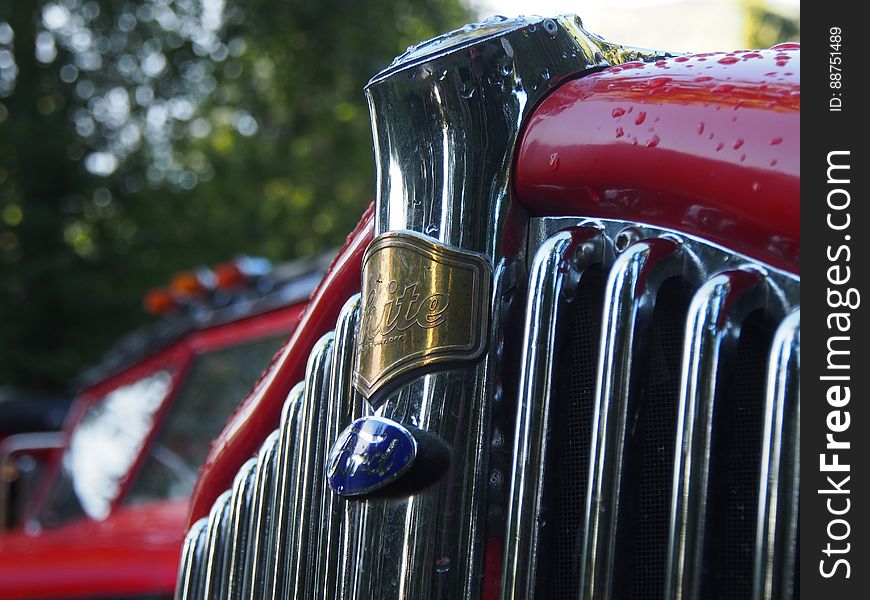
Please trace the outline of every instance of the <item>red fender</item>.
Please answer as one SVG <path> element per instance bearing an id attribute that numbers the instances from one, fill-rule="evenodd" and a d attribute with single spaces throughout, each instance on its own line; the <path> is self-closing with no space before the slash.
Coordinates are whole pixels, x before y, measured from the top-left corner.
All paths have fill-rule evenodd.
<path id="1" fill-rule="evenodd" d="M 649 64 L 629 63 L 565 83 L 548 96 L 533 112 L 520 143 L 515 170 L 515 194 L 533 215 L 579 215 L 615 218 L 671 228 L 699 236 L 788 271 L 799 272 L 800 215 L 799 206 L 800 102 L 799 45 L 783 44 L 769 50 L 702 54 Z"/>

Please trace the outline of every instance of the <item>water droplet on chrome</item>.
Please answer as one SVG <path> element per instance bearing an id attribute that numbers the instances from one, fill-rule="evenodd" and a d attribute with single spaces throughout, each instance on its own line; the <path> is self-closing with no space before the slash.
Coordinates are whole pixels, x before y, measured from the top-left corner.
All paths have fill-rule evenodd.
<path id="1" fill-rule="evenodd" d="M 449 571 L 450 565 L 450 558 L 446 556 L 442 556 L 437 558 L 435 562 L 435 573 L 445 573 Z"/>

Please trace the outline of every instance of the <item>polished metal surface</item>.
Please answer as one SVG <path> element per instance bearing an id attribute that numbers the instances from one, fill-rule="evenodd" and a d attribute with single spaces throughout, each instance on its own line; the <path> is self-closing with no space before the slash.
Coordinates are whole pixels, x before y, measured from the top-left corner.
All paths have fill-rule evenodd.
<path id="1" fill-rule="evenodd" d="M 208 518 L 204 517 L 193 524 L 187 534 L 183 544 L 180 562 L 178 579 L 175 596 L 176 600 L 199 600 L 203 598 L 204 592 L 206 545 Z"/>
<path id="2" fill-rule="evenodd" d="M 259 599 L 275 598 L 273 575 L 275 571 L 274 554 L 272 547 L 275 517 L 274 499 L 276 495 L 279 433 L 275 431 L 266 438 L 258 454 L 257 461 L 257 473 L 252 512 L 250 562 L 252 569 L 250 580 L 250 589 L 245 589 L 245 595 Z"/>
<path id="3" fill-rule="evenodd" d="M 368 248 L 363 260 L 361 324 L 354 375 L 354 386 L 377 407 L 375 392 L 385 392 L 416 374 L 476 360 L 484 352 L 489 319 L 489 304 L 491 273 L 488 261 L 479 255 L 454 249 L 420 234 L 408 232 L 392 232 L 379 235 Z"/>
<path id="4" fill-rule="evenodd" d="M 616 558 L 615 552 L 623 456 L 629 415 L 629 404 L 635 376 L 632 366 L 635 358 L 635 332 L 650 318 L 658 283 L 683 271 L 683 258 L 675 241 L 665 238 L 641 240 L 628 247 L 616 260 L 610 272 L 605 290 L 602 332 L 590 450 L 590 466 L 580 563 L 581 598 L 610 598 Z"/>
<path id="5" fill-rule="evenodd" d="M 753 593 L 753 600 L 776 600 L 793 598 L 794 590 L 797 546 L 800 428 L 800 310 L 788 314 L 775 334 L 767 375 L 767 388 L 761 468 Z"/>
<path id="6" fill-rule="evenodd" d="M 366 89 L 372 119 L 378 177 L 376 234 L 407 229 L 423 233 L 451 245 L 493 257 L 510 253 L 502 237 L 509 226 L 509 170 L 522 120 L 536 102 L 562 79 L 583 70 L 638 60 L 651 60 L 665 54 L 619 47 L 586 32 L 576 16 L 562 16 L 549 19 L 539 17 L 495 18 L 451 32 L 410 49 L 370 81 Z"/>
<path id="7" fill-rule="evenodd" d="M 764 307 L 765 294 L 760 271 L 746 269 L 719 273 L 705 282 L 695 294 L 690 305 L 684 336 L 681 383 L 676 438 L 678 451 L 675 457 L 670 530 L 667 565 L 665 598 L 682 599 L 700 597 L 704 569 L 705 529 L 707 517 L 710 465 L 712 459 L 713 423 L 721 367 L 720 358 L 726 343 L 736 344 L 741 321 L 751 312 Z"/>
<path id="8" fill-rule="evenodd" d="M 609 274 L 605 295 L 601 344 L 585 519 L 576 569 L 581 573 L 579 595 L 584 598 L 618 598 L 620 588 L 611 578 L 621 556 L 617 551 L 619 542 L 621 463 L 631 396 L 634 337 L 654 304 L 657 284 L 669 276 L 679 276 L 697 291 L 687 319 L 683 361 L 682 402 L 675 456 L 675 490 L 672 520 L 675 556 L 691 554 L 703 541 L 704 502 L 709 468 L 709 440 L 716 378 L 719 372 L 718 349 L 735 338 L 741 323 L 751 311 L 761 308 L 778 320 L 799 303 L 799 278 L 703 240 L 671 230 L 613 220 L 561 217 L 532 219 L 529 225 L 529 256 L 540 257 L 568 227 L 597 227 L 605 240 L 603 263 Z M 771 518 L 764 533 L 770 540 L 758 548 L 756 578 L 779 577 L 776 590 L 783 590 L 794 564 L 794 538 L 788 524 L 796 519 L 796 499 L 795 401 L 790 400 L 790 417 L 780 424 L 769 424 L 765 439 L 770 485 L 783 487 L 777 492 L 770 488 L 765 496 L 783 495 L 788 499 L 783 513 L 773 516 L 776 500 L 768 500 L 761 513 Z M 533 474 L 522 476 L 527 464 L 547 465 L 546 444 L 532 443 L 543 435 L 523 420 L 527 395 L 537 404 L 537 427 L 546 413 L 552 367 L 545 362 L 535 371 L 532 364 L 523 363 L 522 378 L 539 381 L 536 393 L 521 386 L 512 494 L 534 498 L 546 474 L 539 468 L 528 469 Z M 533 511 L 512 501 L 507 530 L 503 598 L 535 596 L 534 563 L 547 558 L 540 550 L 522 553 L 514 549 L 534 548 L 538 525 Z M 795 341 L 797 317 L 785 319 L 775 342 L 768 393 L 768 421 L 776 414 L 777 396 L 795 393 L 799 369 L 799 342 Z M 701 573 L 703 557 L 695 553 L 692 561 L 669 559 L 671 580 L 683 585 L 682 597 L 693 597 L 682 583 Z M 529 354 L 548 355 L 533 327 L 523 337 Z M 539 300 L 533 287 L 529 287 L 529 311 Z M 789 439 L 779 456 L 777 434 Z M 780 482 L 774 471 L 779 463 L 786 472 Z M 758 597 L 791 598 L 789 590 L 779 595 Z M 660 592 L 675 598 L 674 586 Z M 539 257 L 531 266 L 533 279 Z M 782 526 L 778 534 L 769 529 Z"/>
<path id="9" fill-rule="evenodd" d="M 538 531 L 543 520 L 541 503 L 546 466 L 547 447 L 551 432 L 550 398 L 552 394 L 553 369 L 557 350 L 557 318 L 565 302 L 571 298 L 587 267 L 603 260 L 605 242 L 596 227 L 581 227 L 558 232 L 541 245 L 534 258 L 530 274 L 528 298 L 523 336 L 525 343 L 521 363 L 514 456 L 511 493 L 505 539 L 505 560 L 502 583 L 502 598 L 511 600 L 530 599 L 535 596 L 536 572 L 538 549 Z"/>
<path id="10" fill-rule="evenodd" d="M 257 472 L 257 459 L 251 458 L 244 464 L 235 478 L 232 490 L 231 507 L 231 527 L 230 556 L 227 597 L 234 600 L 239 600 L 244 598 L 245 581 L 251 577 L 250 571 L 248 567 L 251 545 L 250 541 L 252 532 L 250 530 Z"/>
<path id="11" fill-rule="evenodd" d="M 210 512 L 207 530 L 204 594 L 205 600 L 221 600 L 227 597 L 229 585 L 229 569 L 231 545 L 231 492 L 227 491 L 220 495 L 212 507 Z"/>
<path id="12" fill-rule="evenodd" d="M 347 569 L 353 569 L 349 546 L 350 535 L 355 525 L 356 505 L 345 501 L 331 491 L 327 485 L 321 485 L 316 494 L 319 498 L 320 523 L 315 529 L 318 533 L 315 558 L 316 568 L 312 598 L 336 598 L 340 579 Z M 325 405 L 326 419 L 324 439 L 328 445 L 338 438 L 343 426 L 354 420 L 354 415 L 362 410 L 358 407 L 364 402 L 354 391 L 352 381 L 357 334 L 360 318 L 360 294 L 355 294 L 344 305 L 339 315 L 335 331 L 334 356 L 328 378 L 328 391 Z"/>
<path id="13" fill-rule="evenodd" d="M 288 493 L 293 492 L 286 499 L 290 504 L 289 512 L 294 515 L 293 529 L 288 531 L 289 538 L 277 541 L 289 545 L 284 575 L 286 579 L 280 597 L 287 598 L 310 598 L 314 583 L 312 567 L 316 564 L 317 540 L 322 524 L 320 520 L 320 497 L 323 487 L 323 475 L 327 441 L 324 437 L 327 411 L 324 410 L 333 355 L 334 333 L 325 334 L 315 345 L 307 364 L 304 393 L 299 411 L 296 445 L 287 449 L 291 455 L 288 473 Z"/>
<path id="14" fill-rule="evenodd" d="M 274 550 L 276 567 L 273 578 L 273 589 L 284 589 L 289 563 L 294 559 L 289 553 L 291 548 L 287 541 L 293 538 L 291 533 L 295 530 L 299 507 L 296 503 L 301 500 L 296 493 L 291 471 L 291 466 L 298 441 L 297 434 L 300 409 L 304 395 L 305 381 L 296 384 L 288 394 L 282 409 L 279 425 L 277 488 L 275 498 L 275 519 L 272 546 Z"/>
<path id="15" fill-rule="evenodd" d="M 387 254 L 382 267 L 407 269 L 399 279 L 366 269 L 364 285 L 386 284 L 386 294 L 361 309 L 359 296 L 350 299 L 340 314 L 335 334 L 327 334 L 312 350 L 305 379 L 289 395 L 277 430 L 268 438 L 253 469 L 255 489 L 250 501 L 230 502 L 232 523 L 247 506 L 250 522 L 241 598 L 475 600 L 498 587 L 494 573 L 502 575 L 502 598 L 531 599 L 537 595 L 538 566 L 547 559 L 539 544 L 544 473 L 548 464 L 555 347 L 561 304 L 583 285 L 583 269 L 598 263 L 609 275 L 605 297 L 588 491 L 576 567 L 583 585 L 576 593 L 587 599 L 615 597 L 610 581 L 614 572 L 623 456 L 633 385 L 636 336 L 648 324 L 660 283 L 677 275 L 697 290 L 729 272 L 747 270 L 764 282 L 765 302 L 783 312 L 797 307 L 798 278 L 680 232 L 620 221 L 571 217 L 532 219 L 509 196 L 512 153 L 524 115 L 555 83 L 572 74 L 630 60 L 648 60 L 657 56 L 608 44 L 583 31 L 578 18 L 497 19 L 467 27 L 411 49 L 371 81 L 366 91 L 372 116 L 378 175 L 375 244 L 404 235 L 437 254 L 445 249 L 480 257 L 488 272 L 478 333 L 481 355 L 428 372 L 400 372 L 399 387 L 378 392 L 376 379 L 390 376 L 402 356 L 361 365 L 374 406 L 353 390 L 354 357 L 365 343 L 367 314 L 371 328 L 381 324 L 392 295 L 408 289 L 424 297 L 475 282 L 441 281 L 413 251 Z M 325 484 L 326 451 L 346 426 L 361 416 L 382 417 L 440 438 L 451 449 L 449 470 L 433 484 L 409 497 L 346 500 L 333 495 Z M 203 535 L 192 530 L 183 557 L 178 590 L 195 589 L 205 567 L 195 551 Z M 398 295 L 386 314 L 411 320 L 410 312 L 399 313 Z M 773 546 L 780 549 L 787 534 L 772 533 Z M 491 566 L 500 560 L 504 540 L 503 571 Z M 526 318 L 522 336 L 515 324 Z M 234 567 L 229 589 L 236 590 Z"/>
<path id="16" fill-rule="evenodd" d="M 487 350 L 475 364 L 416 377 L 377 407 L 377 414 L 442 438 L 452 449 L 451 468 L 437 484 L 405 500 L 366 500 L 360 518 L 366 523 L 360 534 L 360 563 L 351 598 L 480 598 L 486 540 L 501 535 L 499 520 L 488 515 L 505 513 L 507 466 L 494 461 L 505 438 L 510 438 L 514 389 L 504 391 L 503 382 L 514 374 L 501 371 L 506 363 L 515 363 L 519 348 L 511 346 L 510 321 L 518 318 L 511 306 L 524 287 L 526 214 L 520 205 L 511 202 L 510 175 L 513 153 L 523 119 L 538 100 L 562 79 L 582 71 L 631 60 L 650 60 L 658 55 L 619 48 L 586 33 L 577 17 L 495 19 L 447 34 L 410 50 L 370 82 L 366 89 L 372 119 L 378 177 L 375 219 L 375 235 L 408 230 L 426 235 L 454 249 L 481 254 L 492 266 L 493 278 Z"/>

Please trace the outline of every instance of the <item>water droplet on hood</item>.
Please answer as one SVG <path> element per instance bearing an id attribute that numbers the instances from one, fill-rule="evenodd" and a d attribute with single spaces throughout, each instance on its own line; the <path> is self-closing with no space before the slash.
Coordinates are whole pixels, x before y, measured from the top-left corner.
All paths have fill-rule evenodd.
<path id="1" fill-rule="evenodd" d="M 558 153 L 552 153 L 549 158 L 549 166 L 552 171 L 558 171 L 560 164 L 560 157 Z"/>

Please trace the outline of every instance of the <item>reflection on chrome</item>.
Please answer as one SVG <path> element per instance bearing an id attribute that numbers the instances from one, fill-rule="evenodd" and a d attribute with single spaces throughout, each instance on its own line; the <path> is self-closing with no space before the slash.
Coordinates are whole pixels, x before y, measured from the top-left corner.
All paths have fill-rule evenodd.
<path id="1" fill-rule="evenodd" d="M 170 390 L 171 376 L 169 370 L 162 370 L 133 383 L 117 388 L 88 408 L 79 426 L 74 429 L 69 448 L 63 457 L 63 468 L 72 478 L 73 488 L 84 511 L 92 518 L 103 519 L 108 516 L 111 504 L 118 495 L 120 480 L 129 470 L 141 450 L 148 432 L 152 429 L 155 414 Z"/>

